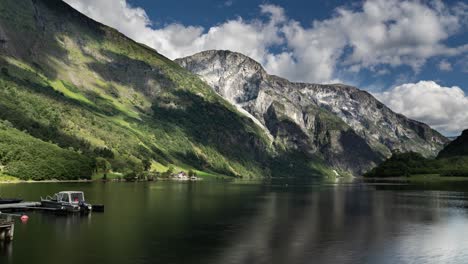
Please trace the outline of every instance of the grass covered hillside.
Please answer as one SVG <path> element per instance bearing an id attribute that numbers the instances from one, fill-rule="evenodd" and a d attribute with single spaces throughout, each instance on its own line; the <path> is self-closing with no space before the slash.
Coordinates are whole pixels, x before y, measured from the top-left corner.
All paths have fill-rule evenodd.
<path id="1" fill-rule="evenodd" d="M 7 165 L 1 167 L 2 172 L 19 178 L 35 180 L 54 179 L 64 180 L 75 179 L 89 179 L 93 172 L 94 168 L 94 161 L 90 158 L 71 150 L 63 149 L 51 143 L 42 141 L 31 136 L 12 127 L 10 123 L 6 122 L 0 122 L 0 162 Z"/>
<path id="2" fill-rule="evenodd" d="M 164 171 L 171 165 L 178 167 L 235 176 L 254 177 L 270 175 L 281 168 L 299 171 L 304 175 L 317 174 L 324 171 L 320 161 L 311 161 L 291 158 L 301 153 L 284 153 L 275 151 L 266 135 L 253 121 L 237 112 L 235 108 L 217 95 L 200 79 L 150 48 L 132 41 L 113 29 L 102 25 L 79 13 L 60 0 L 1 0 L 0 5 L 0 119 L 2 123 L 0 130 L 0 159 L 1 173 L 25 179 L 65 179 L 88 178 L 96 169 L 96 159 L 103 158 L 109 162 L 113 171 L 123 173 L 140 172 L 148 168 L 148 162 L 153 170 Z"/>

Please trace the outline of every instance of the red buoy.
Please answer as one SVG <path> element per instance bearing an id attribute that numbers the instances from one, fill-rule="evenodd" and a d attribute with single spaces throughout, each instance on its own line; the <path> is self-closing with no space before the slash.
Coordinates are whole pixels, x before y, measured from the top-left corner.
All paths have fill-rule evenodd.
<path id="1" fill-rule="evenodd" d="M 29 217 L 26 215 L 22 215 L 20 218 L 23 223 L 26 223 L 28 221 Z"/>

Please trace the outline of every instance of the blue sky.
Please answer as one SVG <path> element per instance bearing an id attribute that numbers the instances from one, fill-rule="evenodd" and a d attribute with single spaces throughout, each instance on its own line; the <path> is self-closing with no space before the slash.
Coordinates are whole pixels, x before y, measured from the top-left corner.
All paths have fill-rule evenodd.
<path id="1" fill-rule="evenodd" d="M 447 135 L 455 135 L 468 126 L 468 4 L 459 1 L 417 0 L 380 0 L 350 1 L 334 0 L 328 1 L 284 0 L 269 1 L 257 0 L 230 0 L 224 1 L 202 0 L 195 1 L 105 0 L 64 0 L 78 10 L 93 18 L 118 30 L 137 41 L 147 44 L 171 59 L 190 55 L 208 49 L 226 49 L 241 52 L 260 62 L 268 72 L 296 81 L 324 83 L 342 82 L 367 90 L 394 110 L 415 119 L 425 122 Z"/>
<path id="2" fill-rule="evenodd" d="M 305 24 L 309 24 L 315 19 L 327 19 L 337 6 L 349 5 L 349 1 L 338 0 L 320 1 L 287 0 L 277 1 L 251 0 L 213 1 L 215 0 L 183 1 L 164 1 L 132 0 L 128 2 L 134 6 L 138 6 L 142 7 L 146 10 L 152 21 L 162 24 L 173 23 L 173 22 L 180 23 L 187 25 L 200 25 L 207 28 L 211 26 L 240 16 L 246 19 L 253 19 L 258 17 L 259 10 L 259 6 L 263 4 L 271 4 L 284 7 L 290 16 Z M 190 12 L 181 12 L 181 5 L 186 10 L 190 10 Z"/>
<path id="3" fill-rule="evenodd" d="M 246 20 L 259 19 L 269 19 L 265 16 L 259 16 L 260 10 L 259 5 L 268 4 L 279 6 L 285 9 L 286 15 L 304 25 L 310 25 L 315 20 L 324 20 L 332 17 L 336 8 L 345 7 L 354 10 L 359 10 L 362 6 L 358 1 L 353 2 L 341 0 L 317 1 L 291 0 L 270 1 L 258 0 L 242 0 L 220 1 L 209 0 L 187 1 L 164 1 L 128 0 L 129 5 L 144 8 L 155 28 L 160 28 L 172 23 L 201 26 L 207 29 L 218 24 L 241 17 Z M 454 64 L 460 63 L 461 58 L 444 58 L 444 56 L 434 56 L 421 68 L 420 72 L 411 72 L 411 68 L 403 67 L 390 68 L 392 74 L 375 76 L 372 72 L 363 71 L 358 74 L 354 73 L 343 75 L 348 81 L 372 90 L 379 90 L 386 89 L 395 84 L 400 84 L 395 80 L 403 77 L 402 81 L 436 80 L 443 86 L 459 86 L 468 92 L 467 68 L 463 73 L 463 68 Z M 443 42 L 450 46 L 468 44 L 468 35 L 466 30 L 461 30 Z M 452 65 L 452 70 L 440 70 L 439 65 L 442 60 Z M 455 6 L 459 1 L 443 1 L 448 6 Z"/>

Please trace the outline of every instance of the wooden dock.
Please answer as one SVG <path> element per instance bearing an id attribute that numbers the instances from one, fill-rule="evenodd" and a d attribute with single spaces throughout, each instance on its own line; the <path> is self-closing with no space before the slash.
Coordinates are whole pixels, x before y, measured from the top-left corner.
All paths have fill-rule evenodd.
<path id="1" fill-rule="evenodd" d="M 66 213 L 66 211 L 56 208 L 50 208 L 41 206 L 41 202 L 23 202 L 19 203 L 5 204 L 0 204 L 0 216 L 2 211 L 5 212 L 15 212 L 34 211 L 52 212 L 57 213 Z"/>
<path id="2" fill-rule="evenodd" d="M 42 206 L 41 202 L 19 202 L 21 203 L 4 204 L 0 204 L 0 215 L 2 211 L 7 212 L 13 212 L 34 211 L 54 212 L 57 213 L 74 213 L 63 209 L 46 207 Z M 97 204 L 92 206 L 92 211 L 95 212 L 104 212 L 104 205 L 100 204 Z"/>
<path id="3" fill-rule="evenodd" d="M 0 204 L 0 211 L 3 210 L 11 210 L 26 209 L 33 208 L 41 206 L 41 203 L 39 202 L 22 202 L 20 203 L 4 204 Z"/>
<path id="4" fill-rule="evenodd" d="M 2 219 L 0 219 L 0 241 L 12 241 L 14 236 L 14 221 Z"/>

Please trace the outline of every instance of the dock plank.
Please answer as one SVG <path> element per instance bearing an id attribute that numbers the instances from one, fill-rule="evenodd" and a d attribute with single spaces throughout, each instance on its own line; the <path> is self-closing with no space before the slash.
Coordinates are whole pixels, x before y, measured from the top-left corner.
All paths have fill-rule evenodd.
<path id="1" fill-rule="evenodd" d="M 4 204 L 0 204 L 0 210 L 17 209 L 19 209 L 31 207 L 37 207 L 41 205 L 41 203 L 39 202 L 20 202 L 22 203 Z"/>

